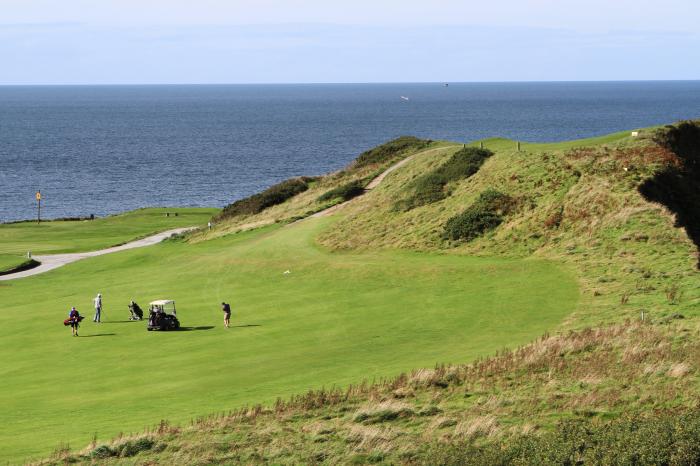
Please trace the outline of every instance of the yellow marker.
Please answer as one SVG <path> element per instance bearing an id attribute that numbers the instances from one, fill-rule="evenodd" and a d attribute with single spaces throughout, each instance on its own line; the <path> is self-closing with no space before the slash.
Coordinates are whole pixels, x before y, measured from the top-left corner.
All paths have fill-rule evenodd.
<path id="1" fill-rule="evenodd" d="M 41 194 L 42 193 L 38 192 L 36 194 L 36 200 L 39 200 L 37 201 L 41 200 Z"/>

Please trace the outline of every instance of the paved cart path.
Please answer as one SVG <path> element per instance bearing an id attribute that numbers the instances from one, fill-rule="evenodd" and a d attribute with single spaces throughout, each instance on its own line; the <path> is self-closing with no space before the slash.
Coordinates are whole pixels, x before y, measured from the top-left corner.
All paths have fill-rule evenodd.
<path id="1" fill-rule="evenodd" d="M 34 260 L 41 264 L 31 269 L 5 275 L 0 275 L 0 281 L 6 281 L 40 274 L 83 259 L 121 251 L 153 245 L 158 243 L 175 234 L 181 233 L 192 229 L 195 227 L 186 227 L 166 231 L 121 245 L 95 251 L 74 253 L 43 255 L 32 256 Z"/>

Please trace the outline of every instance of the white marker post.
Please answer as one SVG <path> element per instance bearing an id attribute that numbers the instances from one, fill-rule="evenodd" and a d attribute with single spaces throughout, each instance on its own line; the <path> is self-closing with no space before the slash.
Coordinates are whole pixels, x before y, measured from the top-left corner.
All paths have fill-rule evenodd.
<path id="1" fill-rule="evenodd" d="M 38 202 L 38 214 L 37 218 L 39 224 L 41 220 L 41 192 L 39 191 L 37 191 L 36 195 L 36 199 Z"/>

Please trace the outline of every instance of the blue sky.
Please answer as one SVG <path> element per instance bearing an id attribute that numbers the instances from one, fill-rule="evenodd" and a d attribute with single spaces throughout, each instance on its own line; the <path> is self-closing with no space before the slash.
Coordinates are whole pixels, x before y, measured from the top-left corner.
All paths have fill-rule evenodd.
<path id="1" fill-rule="evenodd" d="M 0 0 L 0 84 L 216 83 L 482 81 L 676 79 L 700 79 L 700 2 L 694 0 L 638 1 L 621 0 L 495 0 L 488 2 L 437 0 L 420 2 L 387 0 L 345 2 L 276 0 L 243 1 L 123 0 Z"/>

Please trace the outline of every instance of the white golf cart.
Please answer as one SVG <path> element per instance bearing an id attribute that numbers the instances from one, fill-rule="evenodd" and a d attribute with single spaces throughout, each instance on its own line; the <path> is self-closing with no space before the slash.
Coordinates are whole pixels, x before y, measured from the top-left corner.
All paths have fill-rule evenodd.
<path id="1" fill-rule="evenodd" d="M 157 330 L 177 330 L 180 326 L 179 320 L 177 319 L 176 314 L 175 302 L 172 300 L 156 300 L 149 303 L 149 316 L 147 329 L 148 331 Z"/>

